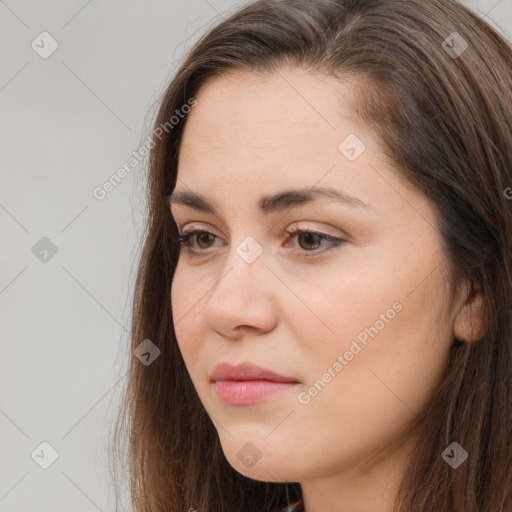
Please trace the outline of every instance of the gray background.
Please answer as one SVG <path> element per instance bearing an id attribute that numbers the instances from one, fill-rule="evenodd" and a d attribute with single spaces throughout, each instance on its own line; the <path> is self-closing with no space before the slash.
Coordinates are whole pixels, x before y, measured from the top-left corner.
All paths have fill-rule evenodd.
<path id="1" fill-rule="evenodd" d="M 91 192 L 118 170 L 149 135 L 157 102 L 183 54 L 204 30 L 237 6 L 231 0 L 150 0 L 28 1 L 0 0 L 0 229 L 2 242 L 0 256 L 0 511 L 114 511 L 115 502 L 107 464 L 108 439 L 125 378 L 126 346 L 138 243 L 141 237 L 144 207 L 144 162 L 132 169 L 128 176 L 100 201 Z M 512 40 L 512 0 L 465 1 L 508 38 Z M 51 42 L 37 37 L 45 30 L 58 42 L 58 49 L 45 60 L 30 46 L 34 40 L 47 51 Z M 49 442 L 59 456 L 47 470 L 35 463 L 51 456 L 43 441 Z M 48 238 L 58 251 L 45 253 L 42 237 Z"/>

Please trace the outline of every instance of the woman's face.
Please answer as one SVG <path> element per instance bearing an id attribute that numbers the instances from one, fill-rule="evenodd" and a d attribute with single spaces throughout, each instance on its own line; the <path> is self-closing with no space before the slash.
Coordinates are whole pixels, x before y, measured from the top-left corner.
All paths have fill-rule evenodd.
<path id="1" fill-rule="evenodd" d="M 194 230 L 206 232 L 189 238 L 190 250 L 183 246 L 172 285 L 172 309 L 177 340 L 195 390 L 217 429 L 225 456 L 236 470 L 256 480 L 302 481 L 348 471 L 366 471 L 371 466 L 400 452 L 440 381 L 454 334 L 454 316 L 447 306 L 440 237 L 432 209 L 424 196 L 405 187 L 384 159 L 372 129 L 351 119 L 348 111 L 349 87 L 325 78 L 317 78 L 292 68 L 265 77 L 243 72 L 214 79 L 196 97 L 198 103 L 187 118 L 179 155 L 178 177 L 175 192 L 195 194 L 205 199 L 216 213 L 175 200 L 170 205 L 181 234 Z M 217 363 L 252 363 L 288 378 L 293 383 L 210 381 Z M 313 192 L 321 187 L 354 197 L 350 201 Z M 309 231 L 332 237 L 333 241 L 315 234 L 287 234 L 294 230 Z M 299 189 L 304 195 L 279 196 Z"/>

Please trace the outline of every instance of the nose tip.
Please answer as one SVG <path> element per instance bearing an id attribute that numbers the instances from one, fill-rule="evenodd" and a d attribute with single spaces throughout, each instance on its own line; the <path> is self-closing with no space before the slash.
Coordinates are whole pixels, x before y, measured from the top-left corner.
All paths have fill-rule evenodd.
<path id="1" fill-rule="evenodd" d="M 245 335 L 254 335 L 272 329 L 276 321 L 276 315 L 270 297 L 272 293 L 268 285 L 268 275 L 264 276 L 269 271 L 264 264 L 248 263 L 241 261 L 234 265 L 230 257 L 231 268 L 223 276 L 207 297 L 203 312 L 205 322 L 212 330 L 229 337 L 239 338 Z M 247 242 L 251 252 L 251 242 Z M 237 254 L 232 257 L 238 258 Z"/>

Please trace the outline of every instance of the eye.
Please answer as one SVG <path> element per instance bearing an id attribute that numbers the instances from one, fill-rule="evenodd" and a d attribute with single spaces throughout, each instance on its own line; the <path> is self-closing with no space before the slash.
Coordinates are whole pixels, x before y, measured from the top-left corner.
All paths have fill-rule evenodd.
<path id="1" fill-rule="evenodd" d="M 287 231 L 291 238 L 296 238 L 297 241 L 302 249 L 306 249 L 301 253 L 313 253 L 311 254 L 300 254 L 304 257 L 312 257 L 334 249 L 346 242 L 345 240 L 323 233 L 311 230 L 308 228 L 300 229 L 296 224 L 292 230 Z M 322 242 L 326 242 L 328 249 L 320 251 L 314 250 L 320 247 Z"/>
<path id="2" fill-rule="evenodd" d="M 297 239 L 300 249 L 296 252 L 299 252 L 301 257 L 312 257 L 331 250 L 346 242 L 345 240 L 323 233 L 310 230 L 311 229 L 301 229 L 296 226 L 293 229 L 285 232 L 292 238 Z M 181 248 L 185 247 L 190 255 L 198 255 L 206 252 L 211 247 L 217 236 L 205 229 L 193 229 L 179 234 L 176 240 L 179 244 Z M 321 247 L 322 242 L 326 242 L 328 249 L 320 251 L 315 250 Z M 193 240 L 195 240 L 199 248 L 193 246 Z"/>
<path id="3" fill-rule="evenodd" d="M 199 244 L 206 244 L 217 236 L 205 230 L 192 230 L 185 233 L 178 235 L 177 240 L 181 247 L 186 247 L 191 252 L 200 252 L 204 249 L 208 248 L 200 245 L 201 249 L 197 250 L 197 249 L 191 247 L 191 238 L 196 237 Z"/>

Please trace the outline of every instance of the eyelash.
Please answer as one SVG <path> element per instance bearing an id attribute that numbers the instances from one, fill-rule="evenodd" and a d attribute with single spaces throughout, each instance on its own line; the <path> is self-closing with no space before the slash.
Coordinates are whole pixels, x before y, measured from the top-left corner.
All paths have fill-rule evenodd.
<path id="1" fill-rule="evenodd" d="M 301 257 L 308 258 L 318 256 L 326 252 L 330 252 L 347 241 L 327 234 L 308 229 L 304 230 L 300 229 L 285 231 L 291 237 L 295 237 L 304 234 L 312 234 L 316 235 L 320 238 L 320 242 L 324 241 L 328 242 L 332 245 L 329 249 L 319 252 L 316 250 L 309 250 L 311 251 L 303 250 L 298 252 L 302 252 Z M 176 241 L 180 244 L 180 249 L 184 247 L 186 248 L 188 253 L 192 255 L 197 255 L 200 253 L 206 253 L 209 249 L 193 249 L 191 246 L 190 239 L 199 234 L 206 233 L 217 238 L 214 234 L 204 229 L 196 229 L 182 234 L 178 234 Z"/>

